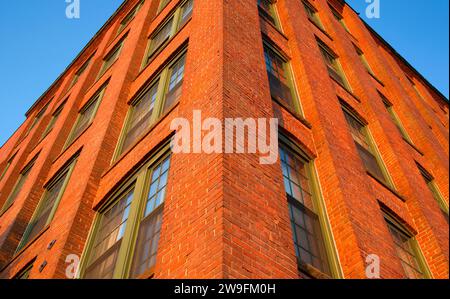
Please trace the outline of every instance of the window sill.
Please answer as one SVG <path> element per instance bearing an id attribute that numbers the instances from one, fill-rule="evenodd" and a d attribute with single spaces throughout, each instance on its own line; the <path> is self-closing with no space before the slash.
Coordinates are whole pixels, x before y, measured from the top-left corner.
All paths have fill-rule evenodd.
<path id="1" fill-rule="evenodd" d="M 298 262 L 298 268 L 300 272 L 314 279 L 332 279 L 329 275 L 322 272 L 320 270 L 309 264 L 305 264 L 301 262 Z"/>
<path id="2" fill-rule="evenodd" d="M 312 129 L 312 124 L 309 122 L 301 115 L 290 107 L 289 107 L 285 104 L 272 97 L 272 100 L 277 104 L 287 111 L 295 118 L 298 120 L 305 126 L 309 129 Z"/>
<path id="3" fill-rule="evenodd" d="M 378 178 L 373 174 L 369 171 L 367 169 L 366 173 L 378 183 L 389 191 L 403 202 L 406 202 L 406 199 L 400 194 L 390 186 L 389 185 Z"/>
<path id="4" fill-rule="evenodd" d="M 34 238 L 27 243 L 19 252 L 15 253 L 9 262 L 7 262 L 5 266 L 1 269 L 0 268 L 0 272 L 2 272 L 17 259 L 31 246 L 49 230 L 50 226 L 51 225 L 47 225 L 44 229 L 42 229 L 40 233 Z"/>
<path id="5" fill-rule="evenodd" d="M 412 142 L 407 139 L 403 137 L 403 140 L 410 146 L 418 153 L 422 156 L 424 156 L 424 153 L 415 146 Z"/>
<path id="6" fill-rule="evenodd" d="M 351 96 L 359 103 L 361 103 L 361 101 L 353 92 L 349 90 L 349 88 L 337 80 L 332 77 L 333 76 L 328 76 L 341 87 Z"/>

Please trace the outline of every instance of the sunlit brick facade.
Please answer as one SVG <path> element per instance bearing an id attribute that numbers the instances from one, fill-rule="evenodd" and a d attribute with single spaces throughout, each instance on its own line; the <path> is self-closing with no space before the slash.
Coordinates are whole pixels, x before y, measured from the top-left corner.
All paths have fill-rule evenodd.
<path id="1" fill-rule="evenodd" d="M 359 18 L 356 12 L 340 0 L 259 0 L 224 1 L 218 0 L 128 0 L 122 5 L 73 62 L 27 113 L 27 119 L 0 149 L 0 278 L 366 278 L 375 275 L 379 259 L 381 278 L 448 278 L 449 248 L 448 206 L 449 190 L 449 102 Z M 170 127 L 172 119 L 182 117 L 192 121 L 194 110 L 200 110 L 204 118 L 278 118 L 280 130 L 280 157 L 274 165 L 261 165 L 258 154 L 171 154 L 168 143 L 175 134 Z M 80 268 L 74 277 L 70 275 L 75 257 L 80 257 Z"/>

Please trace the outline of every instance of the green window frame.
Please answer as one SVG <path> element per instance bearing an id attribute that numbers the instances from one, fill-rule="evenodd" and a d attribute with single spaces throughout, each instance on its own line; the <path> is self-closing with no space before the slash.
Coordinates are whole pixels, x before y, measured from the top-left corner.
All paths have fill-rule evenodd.
<path id="1" fill-rule="evenodd" d="M 347 90 L 351 91 L 351 88 L 342 67 L 337 54 L 329 48 L 326 44 L 319 40 L 318 41 L 318 45 L 322 56 L 325 63 L 327 67 L 328 72 L 331 78 L 332 78 L 336 81 Z"/>
<path id="2" fill-rule="evenodd" d="M 391 188 L 395 189 L 393 182 L 387 170 L 371 134 L 367 124 L 362 121 L 348 106 L 341 103 L 343 112 L 358 153 L 366 170 L 370 175 Z"/>
<path id="3" fill-rule="evenodd" d="M 166 46 L 172 39 L 176 34 L 177 32 L 181 30 L 186 23 L 191 19 L 192 15 L 194 0 L 187 0 L 182 2 L 166 20 L 149 36 L 147 45 L 146 54 L 144 55 L 144 59 L 142 63 L 141 69 L 144 69 Z"/>
<path id="4" fill-rule="evenodd" d="M 158 7 L 158 9 L 157 13 L 159 14 L 171 1 L 172 0 L 160 0 Z"/>
<path id="5" fill-rule="evenodd" d="M 120 23 L 117 33 L 118 36 L 131 22 L 136 16 L 141 8 L 145 1 L 143 0 L 142 0 L 132 8 L 132 9 L 123 19 Z"/>
<path id="6" fill-rule="evenodd" d="M 20 139 L 23 139 L 30 134 L 29 133 L 35 128 L 35 127 L 40 121 L 45 114 L 48 108 L 50 103 L 51 103 L 53 99 L 51 99 L 37 114 L 33 121 L 31 125 L 27 130 L 23 138 Z"/>
<path id="7" fill-rule="evenodd" d="M 57 109 L 53 112 L 52 116 L 47 126 L 42 135 L 41 140 L 45 138 L 53 129 L 57 121 L 65 106 L 66 102 L 66 100 L 61 104 L 59 105 Z"/>
<path id="8" fill-rule="evenodd" d="M 103 60 L 103 63 L 101 68 L 97 77 L 97 80 L 101 78 L 107 71 L 119 58 L 125 42 L 127 36 L 125 33 L 125 35 L 108 53 Z"/>
<path id="9" fill-rule="evenodd" d="M 396 218 L 387 212 L 383 211 L 384 217 L 389 231 L 392 237 L 396 252 L 404 271 L 405 278 L 412 279 L 428 279 L 432 278 L 432 275 L 418 243 L 413 234 L 404 227 L 400 223 Z"/>
<path id="10" fill-rule="evenodd" d="M 2 180 L 11 166 L 17 154 L 17 152 L 15 153 L 9 158 L 7 163 L 5 167 L 2 172 L 1 177 L 0 175 L 0 180 Z"/>
<path id="11" fill-rule="evenodd" d="M 26 165 L 20 173 L 17 181 L 8 197 L 0 211 L 0 215 L 2 215 L 6 210 L 10 208 L 15 201 L 17 197 L 20 193 L 24 184 L 25 184 L 33 167 L 38 156 L 36 156 Z"/>
<path id="12" fill-rule="evenodd" d="M 267 20 L 278 29 L 281 30 L 281 25 L 277 11 L 275 1 L 273 0 L 257 0 L 259 14 L 264 18 Z"/>
<path id="13" fill-rule="evenodd" d="M 184 78 L 187 49 L 183 49 L 153 80 L 142 89 L 132 101 L 123 126 L 122 133 L 117 146 L 113 161 L 117 160 L 117 158 L 133 146 L 140 137 L 144 136 L 159 119 L 170 111 L 180 100 L 182 93 L 182 87 Z"/>
<path id="14" fill-rule="evenodd" d="M 292 69 L 289 60 L 279 51 L 268 42 L 264 41 L 264 55 L 270 90 L 272 99 L 298 113 L 302 113 L 298 95 L 295 86 Z"/>
<path id="15" fill-rule="evenodd" d="M 35 258 L 33 261 L 29 263 L 16 274 L 12 279 L 21 280 L 25 280 L 29 279 L 29 277 L 34 266 Z"/>
<path id="16" fill-rule="evenodd" d="M 69 87 L 70 90 L 76 83 L 77 83 L 79 79 L 84 73 L 89 66 L 92 60 L 94 54 L 92 54 L 85 62 L 77 71 L 74 76 L 72 81 Z"/>
<path id="17" fill-rule="evenodd" d="M 80 271 L 78 275 L 81 278 L 150 278 L 154 273 L 163 213 L 170 168 L 170 144 L 166 143 L 143 167 L 138 170 L 111 196 L 104 207 L 98 212 L 89 236 L 87 244 L 82 257 Z"/>
<path id="18" fill-rule="evenodd" d="M 439 206 L 444 216 L 448 223 L 449 217 L 449 207 L 444 198 L 442 195 L 433 175 L 429 172 L 422 166 L 416 162 L 416 164 L 424 180 L 434 199 L 435 199 Z"/>
<path id="19" fill-rule="evenodd" d="M 329 5 L 329 6 L 334 17 L 348 33 L 351 33 L 349 28 L 346 23 L 344 18 L 336 9 Z"/>
<path id="20" fill-rule="evenodd" d="M 393 104 L 380 92 L 378 91 L 379 94 L 388 113 L 391 119 L 397 128 L 399 132 L 404 140 L 411 144 L 414 144 L 410 136 L 407 132 L 402 122 L 399 117 L 395 111 Z"/>
<path id="21" fill-rule="evenodd" d="M 368 72 L 373 76 L 375 76 L 375 75 L 372 68 L 371 67 L 363 51 L 355 45 L 354 46 L 354 47 L 362 63 Z"/>
<path id="22" fill-rule="evenodd" d="M 328 219 L 324 200 L 321 194 L 320 187 L 313 161 L 294 143 L 282 135 L 280 137 L 280 156 L 285 190 L 289 206 L 289 210 L 292 228 L 294 245 L 299 265 L 299 269 L 303 276 L 311 278 L 325 278 L 329 277 L 342 278 L 343 276 L 334 242 L 330 225 Z"/>
<path id="23" fill-rule="evenodd" d="M 44 187 L 44 193 L 39 203 L 36 208 L 34 213 L 27 226 L 16 250 L 16 255 L 31 241 L 38 237 L 41 232 L 51 223 L 67 186 L 77 161 L 78 155 L 77 153 L 62 169 L 58 171 L 54 178 Z"/>
<path id="24" fill-rule="evenodd" d="M 304 0 L 302 2 L 302 3 L 304 7 L 310 21 L 312 22 L 323 31 L 325 31 L 325 28 L 320 18 L 318 10 L 310 3 L 308 1 Z"/>
<path id="25" fill-rule="evenodd" d="M 79 112 L 75 123 L 71 131 L 64 147 L 65 148 L 69 147 L 76 139 L 84 133 L 91 124 L 96 116 L 97 112 L 102 100 L 108 84 L 107 81 L 95 94 L 82 108 Z"/>

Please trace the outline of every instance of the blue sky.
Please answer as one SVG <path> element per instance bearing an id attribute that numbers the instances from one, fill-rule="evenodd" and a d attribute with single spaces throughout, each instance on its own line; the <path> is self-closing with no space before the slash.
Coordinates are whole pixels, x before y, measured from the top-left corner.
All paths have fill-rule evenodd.
<path id="1" fill-rule="evenodd" d="M 67 19 L 65 14 L 66 4 L 65 0 L 40 0 L 38 1 L 0 1 L 0 10 L 2 14 L 0 21 L 0 35 L 2 39 L 0 50 L 0 100 L 2 104 L 0 111 L 0 145 L 4 143 L 24 120 L 24 114 L 70 63 L 115 10 L 119 7 L 123 0 L 81 0 L 81 19 Z M 449 66 L 448 13 L 449 0 L 412 1 L 408 0 L 381 0 L 381 19 L 366 20 L 376 30 L 434 85 L 448 97 Z M 367 5 L 364 0 L 348 0 L 349 4 L 365 18 L 364 12 Z"/>

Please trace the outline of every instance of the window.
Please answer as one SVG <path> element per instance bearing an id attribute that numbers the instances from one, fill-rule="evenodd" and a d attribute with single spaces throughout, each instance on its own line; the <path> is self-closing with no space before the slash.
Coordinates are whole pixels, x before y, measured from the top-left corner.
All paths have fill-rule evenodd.
<path id="1" fill-rule="evenodd" d="M 304 7 L 307 13 L 309 19 L 317 26 L 322 30 L 324 30 L 324 27 L 320 19 L 318 12 L 310 3 L 306 1 L 302 1 Z"/>
<path id="2" fill-rule="evenodd" d="M 25 137 L 29 135 L 29 134 L 33 129 L 39 122 L 42 118 L 48 108 L 49 105 L 52 100 L 50 100 L 38 113 L 34 119 L 31 125 L 28 129 L 25 134 Z"/>
<path id="3" fill-rule="evenodd" d="M 123 47 L 126 36 L 121 39 L 105 57 L 103 60 L 103 64 L 101 68 L 97 78 L 100 78 L 112 65 L 118 59 L 120 54 Z"/>
<path id="4" fill-rule="evenodd" d="M 344 115 L 349 126 L 350 131 L 353 138 L 359 155 L 367 171 L 373 176 L 377 179 L 384 183 L 390 184 L 392 186 L 387 174 L 383 169 L 381 158 L 379 158 L 377 152 L 376 152 L 374 143 L 371 140 L 368 129 L 365 124 L 364 124 L 351 113 L 347 108 L 343 106 Z"/>
<path id="5" fill-rule="evenodd" d="M 166 22 L 165 22 L 150 36 L 148 44 L 147 51 L 143 64 L 143 68 L 144 67 L 149 64 L 154 57 L 162 50 L 169 41 L 190 19 L 192 15 L 193 4 L 193 0 L 187 0 L 182 3 L 168 19 Z"/>
<path id="6" fill-rule="evenodd" d="M 413 279 L 418 279 L 427 278 L 430 276 L 426 264 L 422 258 L 421 253 L 416 240 L 412 236 L 409 232 L 400 225 L 394 219 L 387 215 L 385 215 L 385 219 L 389 230 L 393 239 L 398 258 L 399 258 L 405 273 L 406 278 Z"/>
<path id="7" fill-rule="evenodd" d="M 81 67 L 75 74 L 75 75 L 69 87 L 69 89 L 75 85 L 86 70 L 90 64 L 93 54 Z"/>
<path id="8" fill-rule="evenodd" d="M 0 177 L 0 180 L 3 179 L 3 178 L 9 169 L 13 162 L 16 156 L 17 152 L 10 158 L 9 159 Z"/>
<path id="9" fill-rule="evenodd" d="M 258 0 L 258 5 L 259 13 L 277 28 L 280 29 L 280 26 L 278 18 L 275 7 L 274 1 L 270 0 Z"/>
<path id="10" fill-rule="evenodd" d="M 270 89 L 272 98 L 277 101 L 295 110 L 299 110 L 297 101 L 293 99 L 295 99 L 295 93 L 292 87 L 293 83 L 291 77 L 290 66 L 286 60 L 271 47 L 265 43 L 264 47 L 264 51 L 267 74 L 268 74 Z"/>
<path id="11" fill-rule="evenodd" d="M 184 68 L 186 57 L 185 51 L 163 70 L 159 76 L 155 79 L 145 88 L 138 95 L 131 105 L 124 128 L 124 132 L 118 147 L 119 149 L 116 156 L 124 152 L 132 146 L 157 120 L 162 115 L 163 115 L 178 102 L 181 96 L 184 73 Z"/>
<path id="12" fill-rule="evenodd" d="M 354 46 L 357 53 L 361 60 L 361 61 L 366 69 L 370 74 L 374 76 L 374 73 L 363 52 L 362 51 L 362 50 L 355 46 Z"/>
<path id="13" fill-rule="evenodd" d="M 34 157 L 21 172 L 17 181 L 12 191 L 8 197 L 1 210 L 0 209 L 0 214 L 1 214 L 7 210 L 14 202 L 19 194 L 29 175 L 32 169 L 37 158 L 38 157 Z"/>
<path id="14" fill-rule="evenodd" d="M 127 26 L 133 19 L 137 14 L 142 6 L 144 2 L 145 1 L 140 1 L 125 17 L 121 22 L 117 34 L 120 34 Z"/>
<path id="15" fill-rule="evenodd" d="M 92 235 L 89 241 L 82 263 L 81 277 L 101 279 L 110 278 L 147 278 L 151 276 L 155 266 L 162 221 L 162 215 L 169 172 L 170 160 L 168 153 L 168 145 L 165 149 L 155 156 L 131 179 L 111 199 L 111 205 L 99 213 L 95 222 Z"/>
<path id="16" fill-rule="evenodd" d="M 449 208 L 446 202 L 442 196 L 433 176 L 426 170 L 421 165 L 417 164 L 417 165 L 422 176 L 428 188 L 433 196 L 433 197 L 439 205 L 440 208 L 443 213 L 444 216 L 448 223 L 449 217 Z"/>
<path id="17" fill-rule="evenodd" d="M 282 142 L 280 148 L 280 155 L 285 189 L 289 204 L 289 209 L 296 253 L 298 258 L 301 271 L 312 267 L 329 276 L 332 276 L 332 274 L 319 215 L 317 211 L 317 203 L 316 198 L 317 194 L 314 194 L 312 171 L 310 163 L 304 158 Z M 311 273 L 303 273 L 307 275 L 311 275 Z"/>
<path id="18" fill-rule="evenodd" d="M 70 161 L 63 169 L 58 172 L 54 179 L 51 180 L 49 184 L 45 187 L 44 194 L 35 211 L 25 231 L 17 249 L 16 253 L 20 251 L 30 241 L 37 237 L 47 225 L 49 225 L 52 220 L 69 180 L 75 166 L 77 157 L 73 157 Z"/>
<path id="19" fill-rule="evenodd" d="M 78 117 L 66 143 L 66 147 L 73 143 L 73 141 L 79 137 L 89 126 L 92 122 L 95 116 L 103 96 L 106 88 L 106 83 L 87 103 L 80 111 Z"/>
<path id="20" fill-rule="evenodd" d="M 384 95 L 379 92 L 378 92 L 383 101 L 384 105 L 392 120 L 396 126 L 401 135 L 405 140 L 411 144 L 412 144 L 412 141 L 405 129 L 403 125 L 393 107 L 393 106 L 387 99 Z"/>
<path id="21" fill-rule="evenodd" d="M 32 269 L 33 269 L 34 261 L 31 263 L 30 263 L 17 273 L 13 278 L 14 279 L 21 280 L 25 280 L 29 279 L 30 274 Z"/>
<path id="22" fill-rule="evenodd" d="M 347 81 L 344 73 L 341 66 L 340 62 L 339 62 L 336 54 L 329 49 L 326 45 L 321 42 L 319 42 L 319 47 L 330 76 L 340 84 L 347 89 L 351 89 Z"/>
<path id="23" fill-rule="evenodd" d="M 334 8 L 330 6 L 330 8 L 334 17 L 342 26 L 346 31 L 350 33 L 350 31 L 344 19 L 341 14 L 338 13 Z"/>
<path id="24" fill-rule="evenodd" d="M 41 139 L 45 138 L 52 130 L 54 127 L 61 113 L 64 108 L 66 102 L 63 102 L 55 111 L 52 115 L 51 119 L 48 125 L 43 134 Z"/>

